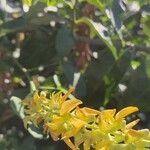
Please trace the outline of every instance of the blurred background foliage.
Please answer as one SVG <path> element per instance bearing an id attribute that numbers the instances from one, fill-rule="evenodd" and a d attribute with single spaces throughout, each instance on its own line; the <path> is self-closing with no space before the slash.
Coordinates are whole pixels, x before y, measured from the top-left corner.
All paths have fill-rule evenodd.
<path id="1" fill-rule="evenodd" d="M 49 90 L 50 92 L 54 90 L 64 90 L 71 86 L 75 88 L 74 95 L 83 101 L 85 106 L 97 109 L 112 108 L 120 109 L 130 105 L 138 106 L 140 110 L 139 116 L 141 120 L 140 127 L 150 128 L 150 36 L 150 0 L 69 0 L 0 0 L 0 150 L 47 150 L 68 149 L 61 141 L 56 143 L 49 139 L 41 140 L 33 138 L 28 132 L 24 130 L 22 121 L 15 115 L 10 106 L 17 108 L 16 103 L 10 101 L 11 95 L 16 96 L 22 99 L 30 93 L 30 88 L 29 81 L 33 80 L 34 83 L 39 90 Z"/>

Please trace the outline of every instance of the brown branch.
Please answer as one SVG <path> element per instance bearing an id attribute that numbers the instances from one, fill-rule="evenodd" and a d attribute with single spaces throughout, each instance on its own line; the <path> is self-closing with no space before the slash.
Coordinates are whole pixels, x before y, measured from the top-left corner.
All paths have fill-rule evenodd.
<path id="1" fill-rule="evenodd" d="M 88 43 L 90 45 L 92 45 L 104 47 L 106 45 L 99 39 L 91 39 L 87 37 L 83 36 L 74 35 L 74 38 L 76 41 Z M 145 52 L 150 53 L 150 47 L 144 46 L 145 45 L 140 45 L 126 44 L 126 46 L 131 48 L 131 50 L 137 51 L 141 51 Z M 115 45 L 119 45 L 117 41 L 115 44 Z"/>

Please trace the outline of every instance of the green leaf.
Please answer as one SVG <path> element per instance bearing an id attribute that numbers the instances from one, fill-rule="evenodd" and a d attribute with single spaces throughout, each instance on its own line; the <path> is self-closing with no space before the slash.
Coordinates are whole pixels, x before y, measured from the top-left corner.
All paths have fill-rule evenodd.
<path id="1" fill-rule="evenodd" d="M 50 6 L 55 6 L 60 3 L 63 3 L 65 1 L 63 0 L 41 0 L 41 2 L 47 1 L 47 5 Z"/>
<path id="2" fill-rule="evenodd" d="M 136 60 L 132 60 L 131 63 L 131 67 L 134 69 L 132 70 L 136 70 L 141 64 L 140 61 Z"/>
<path id="3" fill-rule="evenodd" d="M 45 14 L 44 9 L 46 6 L 44 3 L 38 2 L 30 8 L 29 12 L 25 13 L 22 17 L 15 19 L 11 21 L 6 22 L 0 25 L 0 36 L 4 36 L 2 35 L 13 32 L 26 31 L 26 30 L 29 31 L 37 29 L 40 25 L 49 25 L 50 21 L 61 22 L 62 20 L 62 18 L 55 13 L 46 13 Z M 43 14 L 41 15 L 43 16 L 38 16 L 39 13 Z"/>
<path id="4" fill-rule="evenodd" d="M 39 130 L 41 129 L 37 127 L 32 124 L 28 124 L 28 132 L 35 138 L 39 139 L 43 139 L 44 137 L 44 136 L 41 130 Z"/>
<path id="5" fill-rule="evenodd" d="M 76 21 L 77 24 L 84 23 L 85 23 L 92 29 L 90 30 L 94 30 L 97 35 L 108 47 L 111 51 L 115 59 L 116 59 L 118 58 L 117 53 L 117 51 L 112 42 L 110 37 L 106 34 L 108 34 L 108 29 L 100 23 L 95 22 L 92 20 L 88 18 L 84 17 Z"/>
<path id="6" fill-rule="evenodd" d="M 150 80 L 150 55 L 147 55 L 145 61 L 146 69 L 145 67 L 147 76 Z"/>
<path id="7" fill-rule="evenodd" d="M 115 30 L 119 30 L 122 26 L 122 18 L 121 17 L 124 11 L 123 5 L 122 2 L 118 1 L 119 0 L 114 0 L 112 4 L 112 6 L 110 10 L 109 9 L 110 13 L 110 18 L 114 27 L 117 29 Z"/>
<path id="8" fill-rule="evenodd" d="M 125 10 L 125 8 L 122 1 L 118 0 L 114 0 L 112 4 L 112 6 L 109 10 L 109 15 L 110 15 L 109 17 L 112 23 L 112 24 L 114 27 L 119 37 L 122 42 L 122 44 L 124 43 L 123 38 L 123 37 L 122 33 L 121 28 L 123 24 L 123 19 L 122 17 Z"/>
<path id="9" fill-rule="evenodd" d="M 74 40 L 71 32 L 66 26 L 62 26 L 59 30 L 56 36 L 56 42 L 55 46 L 56 44 L 56 49 L 58 53 L 59 56 L 64 56 L 68 55 L 71 50 L 72 49 L 74 44 Z"/>
<path id="10" fill-rule="evenodd" d="M 75 3 L 76 5 L 76 0 L 66 0 L 64 1 L 66 5 L 67 4 L 71 9 L 74 9 Z"/>
<path id="11" fill-rule="evenodd" d="M 65 62 L 64 61 L 62 68 L 63 66 L 63 71 L 66 77 L 69 82 L 69 84 L 73 85 L 73 86 L 75 89 L 75 96 L 85 96 L 86 94 L 86 86 L 85 81 L 81 74 L 73 64 L 69 61 Z"/>
<path id="12" fill-rule="evenodd" d="M 143 16 L 141 20 L 142 20 L 142 23 L 143 31 L 147 36 L 149 39 L 150 42 L 150 27 L 149 29 L 150 23 L 150 16 Z"/>
<path id="13" fill-rule="evenodd" d="M 22 0 L 22 3 L 27 5 L 30 6 L 32 5 L 32 0 Z"/>
<path id="14" fill-rule="evenodd" d="M 63 62 L 62 67 L 63 67 L 63 71 L 66 77 L 70 84 L 74 83 L 73 82 L 74 76 L 74 74 L 77 70 L 70 61 L 66 61 L 68 62 Z"/>
<path id="15" fill-rule="evenodd" d="M 18 19 L 6 22 L 1 25 L 0 26 L 0 36 L 4 34 L 10 33 L 13 32 L 19 31 L 26 28 L 27 23 L 25 19 L 21 18 L 18 18 Z"/>
<path id="16" fill-rule="evenodd" d="M 24 113 L 24 109 L 22 104 L 22 100 L 20 98 L 13 96 L 12 96 L 10 100 L 10 104 L 13 110 L 19 117 L 23 119 L 25 117 Z"/>

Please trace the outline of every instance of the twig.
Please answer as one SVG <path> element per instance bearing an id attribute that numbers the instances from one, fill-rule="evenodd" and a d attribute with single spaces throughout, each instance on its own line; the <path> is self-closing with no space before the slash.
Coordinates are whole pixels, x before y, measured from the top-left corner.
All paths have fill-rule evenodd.
<path id="1" fill-rule="evenodd" d="M 77 41 L 83 42 L 87 43 L 91 45 L 95 45 L 103 47 L 106 45 L 101 41 L 99 40 L 101 39 L 91 39 L 87 37 L 83 36 L 79 36 L 75 34 L 74 35 L 74 39 Z M 149 53 L 150 53 L 150 47 L 145 46 L 143 45 L 139 45 L 127 44 L 125 45 L 131 48 L 135 51 L 143 51 Z M 116 43 L 113 44 L 118 45 L 117 41 Z"/>
<path id="2" fill-rule="evenodd" d="M 30 75 L 28 73 L 27 69 L 22 66 L 18 61 L 17 59 L 13 58 L 14 63 L 18 66 L 18 67 L 24 74 L 30 83 L 31 80 Z"/>

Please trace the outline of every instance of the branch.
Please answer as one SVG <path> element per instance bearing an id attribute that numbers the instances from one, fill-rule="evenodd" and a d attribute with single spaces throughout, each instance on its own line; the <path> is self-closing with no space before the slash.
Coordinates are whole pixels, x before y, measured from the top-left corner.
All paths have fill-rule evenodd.
<path id="1" fill-rule="evenodd" d="M 106 45 L 99 39 L 91 39 L 87 37 L 83 36 L 74 35 L 74 38 L 76 41 L 88 43 L 90 45 L 92 45 L 104 47 Z M 150 53 L 150 47 L 148 47 L 144 45 L 135 45 L 131 43 L 132 44 L 127 44 L 125 45 L 131 48 L 131 50 L 137 51 L 141 51 L 145 52 Z M 113 43 L 118 46 L 119 46 L 118 42 Z"/>

